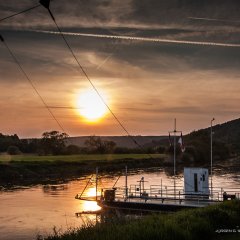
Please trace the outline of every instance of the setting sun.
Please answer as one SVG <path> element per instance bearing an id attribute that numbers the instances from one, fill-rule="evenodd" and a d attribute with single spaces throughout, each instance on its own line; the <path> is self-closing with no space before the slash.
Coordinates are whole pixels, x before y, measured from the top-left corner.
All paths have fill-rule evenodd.
<path id="1" fill-rule="evenodd" d="M 108 111 L 107 107 L 102 101 L 98 95 L 94 90 L 89 89 L 85 91 L 80 93 L 77 98 L 77 105 L 78 111 L 81 116 L 85 118 L 86 121 L 91 122 L 96 122 L 106 115 Z M 105 101 L 106 101 L 106 96 L 101 93 Z"/>

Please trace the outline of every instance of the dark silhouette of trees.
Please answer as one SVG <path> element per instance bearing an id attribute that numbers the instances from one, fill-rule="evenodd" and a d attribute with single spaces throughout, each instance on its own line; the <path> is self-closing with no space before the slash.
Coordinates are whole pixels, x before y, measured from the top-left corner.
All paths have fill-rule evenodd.
<path id="1" fill-rule="evenodd" d="M 15 146 L 19 147 L 20 143 L 20 139 L 19 138 L 16 134 L 12 135 L 3 135 L 1 132 L 0 135 L 0 152 L 6 152 L 9 146 Z"/>
<path id="2" fill-rule="evenodd" d="M 153 141 L 149 144 L 145 144 L 142 148 L 132 148 L 117 146 L 115 142 L 107 140 L 103 140 L 101 137 L 95 136 L 91 136 L 86 140 L 84 148 L 74 145 L 66 145 L 65 140 L 68 137 L 66 133 L 61 133 L 57 131 L 44 132 L 41 139 L 20 139 L 16 134 L 10 135 L 5 135 L 0 132 L 0 152 L 7 152 L 15 154 L 12 147 L 17 147 L 19 151 L 14 151 L 16 152 L 42 154 L 65 154 L 110 153 L 118 153 L 125 154 L 136 153 L 134 154 L 148 153 L 152 154 L 157 153 L 167 153 L 171 155 L 173 154 L 173 150 L 172 146 L 170 147 L 166 137 L 159 141 Z M 240 155 L 240 118 L 220 125 L 213 126 L 213 159 L 223 160 L 232 157 L 236 157 Z M 210 162 L 210 128 L 208 128 L 194 131 L 184 136 L 185 153 L 182 153 L 178 143 L 176 151 L 178 159 L 180 159 L 185 162 Z"/>
<path id="3" fill-rule="evenodd" d="M 112 141 L 106 140 L 103 141 L 100 137 L 94 136 L 90 136 L 84 143 L 86 147 L 88 152 L 91 153 L 102 153 L 100 154 L 107 153 L 113 153 L 116 147 L 116 143 Z"/>
<path id="4" fill-rule="evenodd" d="M 83 153 L 82 148 L 81 148 L 76 145 L 70 144 L 72 145 L 68 145 L 65 150 L 65 154 L 68 155 L 78 154 Z"/>
<path id="5" fill-rule="evenodd" d="M 66 146 L 65 145 L 65 139 L 69 136 L 65 133 L 61 133 L 57 131 L 53 131 L 49 132 L 45 132 L 42 134 L 42 138 L 40 142 L 42 152 L 41 153 L 46 155 L 51 154 L 56 155 L 63 154 Z"/>
<path id="6" fill-rule="evenodd" d="M 26 153 L 38 153 L 40 148 L 41 148 L 40 143 L 40 139 L 22 139 L 21 138 L 20 143 L 18 146 L 21 152 Z"/>

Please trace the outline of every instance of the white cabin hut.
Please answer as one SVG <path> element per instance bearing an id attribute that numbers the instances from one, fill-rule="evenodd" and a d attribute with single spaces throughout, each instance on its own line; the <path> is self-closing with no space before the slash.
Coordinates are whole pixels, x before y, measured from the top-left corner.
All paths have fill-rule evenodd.
<path id="1" fill-rule="evenodd" d="M 202 195 L 208 197 L 209 195 L 209 180 L 208 169 L 204 168 L 184 168 L 184 189 L 185 195 L 186 197 L 190 197 L 196 195 Z"/>

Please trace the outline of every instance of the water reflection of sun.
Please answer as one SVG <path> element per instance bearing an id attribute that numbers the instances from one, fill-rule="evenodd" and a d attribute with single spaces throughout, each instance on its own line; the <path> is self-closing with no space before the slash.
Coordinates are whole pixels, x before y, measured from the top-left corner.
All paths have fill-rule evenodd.
<path id="1" fill-rule="evenodd" d="M 97 205 L 97 202 L 93 201 L 84 201 L 83 204 L 83 211 L 97 211 L 101 209 L 101 207 Z"/>
<path id="2" fill-rule="evenodd" d="M 97 211 L 101 209 L 102 208 L 98 206 L 96 201 L 84 201 L 83 204 L 83 211 Z M 94 187 L 92 187 L 87 189 L 85 195 L 86 193 L 86 197 L 90 198 L 94 198 L 96 195 L 96 188 Z M 98 191 L 98 195 L 100 194 Z"/>

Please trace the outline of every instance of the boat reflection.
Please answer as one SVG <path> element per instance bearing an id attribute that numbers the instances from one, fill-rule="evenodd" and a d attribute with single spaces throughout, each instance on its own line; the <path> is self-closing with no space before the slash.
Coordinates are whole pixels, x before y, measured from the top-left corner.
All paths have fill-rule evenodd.
<path id="1" fill-rule="evenodd" d="M 58 195 L 60 194 L 68 189 L 68 185 L 66 184 L 54 184 L 56 185 L 46 184 L 48 185 L 44 185 L 43 184 L 42 189 L 45 195 L 46 194 L 54 195 Z"/>

